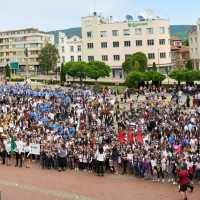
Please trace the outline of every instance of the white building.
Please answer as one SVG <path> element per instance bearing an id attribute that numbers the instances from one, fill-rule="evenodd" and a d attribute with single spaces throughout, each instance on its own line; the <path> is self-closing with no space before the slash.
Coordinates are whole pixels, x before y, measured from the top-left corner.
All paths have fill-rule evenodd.
<path id="1" fill-rule="evenodd" d="M 71 61 L 81 61 L 82 59 L 82 38 L 78 36 L 68 36 L 64 34 L 66 33 L 60 32 L 59 33 L 59 44 L 58 46 L 60 58 L 60 63 L 58 63 L 58 67 L 62 66 L 61 65 L 61 63 L 65 63 Z"/>
<path id="2" fill-rule="evenodd" d="M 97 60 L 102 61 L 111 66 L 112 70 L 111 77 L 114 78 L 119 78 L 122 73 L 122 64 L 128 56 L 139 51 L 144 52 L 148 59 L 148 67 L 151 68 L 154 61 L 160 72 L 166 73 L 166 69 L 171 70 L 175 64 L 171 62 L 170 47 L 170 38 L 169 21 L 164 19 L 156 19 L 148 20 L 142 19 L 142 21 L 135 21 L 127 22 L 129 21 L 118 22 L 113 20 L 112 15 L 108 21 L 108 19 L 104 19 L 101 15 L 95 13 L 91 16 L 82 17 L 81 21 L 82 25 L 82 40 L 83 50 L 82 48 L 83 61 Z"/>
<path id="3" fill-rule="evenodd" d="M 188 34 L 189 46 L 189 50 L 190 52 L 189 51 L 190 56 L 189 56 L 192 61 L 194 69 L 198 69 L 199 71 L 200 67 L 199 68 L 200 64 L 200 19 L 199 17 L 196 23 L 196 26 L 192 26 L 189 31 Z"/>

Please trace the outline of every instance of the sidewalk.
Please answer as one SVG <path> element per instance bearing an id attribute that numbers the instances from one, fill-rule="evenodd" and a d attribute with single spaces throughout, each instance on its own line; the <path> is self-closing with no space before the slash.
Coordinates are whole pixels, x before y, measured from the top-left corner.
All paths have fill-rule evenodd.
<path id="1" fill-rule="evenodd" d="M 109 77 L 107 78 L 100 78 L 99 77 L 98 82 L 102 83 L 101 82 L 121 83 L 124 83 L 125 79 L 123 78 L 113 78 Z M 56 75 L 36 75 L 32 77 L 31 78 L 31 79 L 48 80 L 52 79 L 55 80 L 60 80 L 60 76 L 57 76 L 57 79 L 56 79 Z M 173 84 L 174 82 L 179 83 L 173 79 L 169 78 L 169 79 L 167 78 L 163 81 L 161 82 L 164 84 Z M 86 79 L 82 80 L 85 81 L 93 82 L 96 80 L 88 78 L 85 80 Z M 22 76 L 18 75 L 13 75 L 12 78 L 23 78 Z M 73 81 L 73 79 L 74 78 L 70 78 L 70 79 L 65 80 L 67 81 Z M 195 83 L 200 84 L 200 81 L 195 81 Z M 80 81 L 80 79 L 74 79 L 76 81 Z M 185 84 L 185 82 L 181 82 L 181 84 Z"/>

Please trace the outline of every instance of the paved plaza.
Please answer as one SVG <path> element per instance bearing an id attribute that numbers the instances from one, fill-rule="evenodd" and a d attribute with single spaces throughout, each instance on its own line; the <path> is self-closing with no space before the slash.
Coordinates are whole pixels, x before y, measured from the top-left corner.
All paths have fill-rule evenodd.
<path id="1" fill-rule="evenodd" d="M 107 172 L 104 177 L 99 177 L 94 174 L 96 173 L 89 173 L 81 171 L 72 171 L 68 169 L 64 172 L 59 172 L 56 170 L 43 170 L 36 163 L 32 163 L 31 168 L 27 169 L 23 166 L 23 168 L 15 167 L 13 162 L 13 166 L 0 166 L 0 188 L 2 192 L 2 200 L 42 200 L 46 199 L 53 200 L 76 199 L 83 200 L 117 200 L 124 199 L 129 200 L 133 199 L 142 200 L 177 200 L 181 199 L 178 190 L 178 185 L 172 185 L 172 183 L 164 182 L 166 183 L 146 181 L 142 179 L 135 179 L 134 176 L 129 174 L 125 175 L 113 175 Z M 188 194 L 189 200 L 200 200 L 200 186 L 195 182 L 195 188 L 193 193 Z"/>

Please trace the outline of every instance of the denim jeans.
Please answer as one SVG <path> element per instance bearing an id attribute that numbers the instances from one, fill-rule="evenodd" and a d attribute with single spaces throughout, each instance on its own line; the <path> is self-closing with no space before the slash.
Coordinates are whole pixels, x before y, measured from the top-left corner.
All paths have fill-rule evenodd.
<path id="1" fill-rule="evenodd" d="M 134 166 L 135 174 L 137 176 L 139 176 L 139 170 L 138 166 Z"/>
<path id="2" fill-rule="evenodd" d="M 144 173 L 142 169 L 143 163 L 141 162 L 139 162 L 139 175 L 140 177 L 144 177 Z"/>
<path id="3" fill-rule="evenodd" d="M 172 172 L 170 168 L 170 165 L 167 165 L 166 167 L 168 175 L 168 178 L 171 179 L 172 179 Z"/>
<path id="4" fill-rule="evenodd" d="M 200 181 L 200 170 L 197 170 L 196 172 L 198 179 L 199 183 Z"/>

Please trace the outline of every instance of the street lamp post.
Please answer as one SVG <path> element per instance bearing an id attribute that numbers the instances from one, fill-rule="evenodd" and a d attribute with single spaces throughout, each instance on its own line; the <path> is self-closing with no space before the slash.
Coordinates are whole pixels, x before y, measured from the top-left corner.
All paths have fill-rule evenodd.
<path id="1" fill-rule="evenodd" d="M 29 72 L 28 59 L 28 50 L 29 49 L 25 48 L 24 53 L 26 57 L 26 68 L 25 81 L 28 83 L 30 83 L 30 76 Z"/>
<path id="2" fill-rule="evenodd" d="M 166 69 L 166 72 L 168 80 L 168 87 L 169 85 L 169 78 L 168 73 L 169 75 L 169 71 L 170 70 Z"/>
<path id="3" fill-rule="evenodd" d="M 158 48 L 151 48 L 157 50 L 158 52 L 158 68 L 159 66 L 159 52 L 162 47 Z"/>

